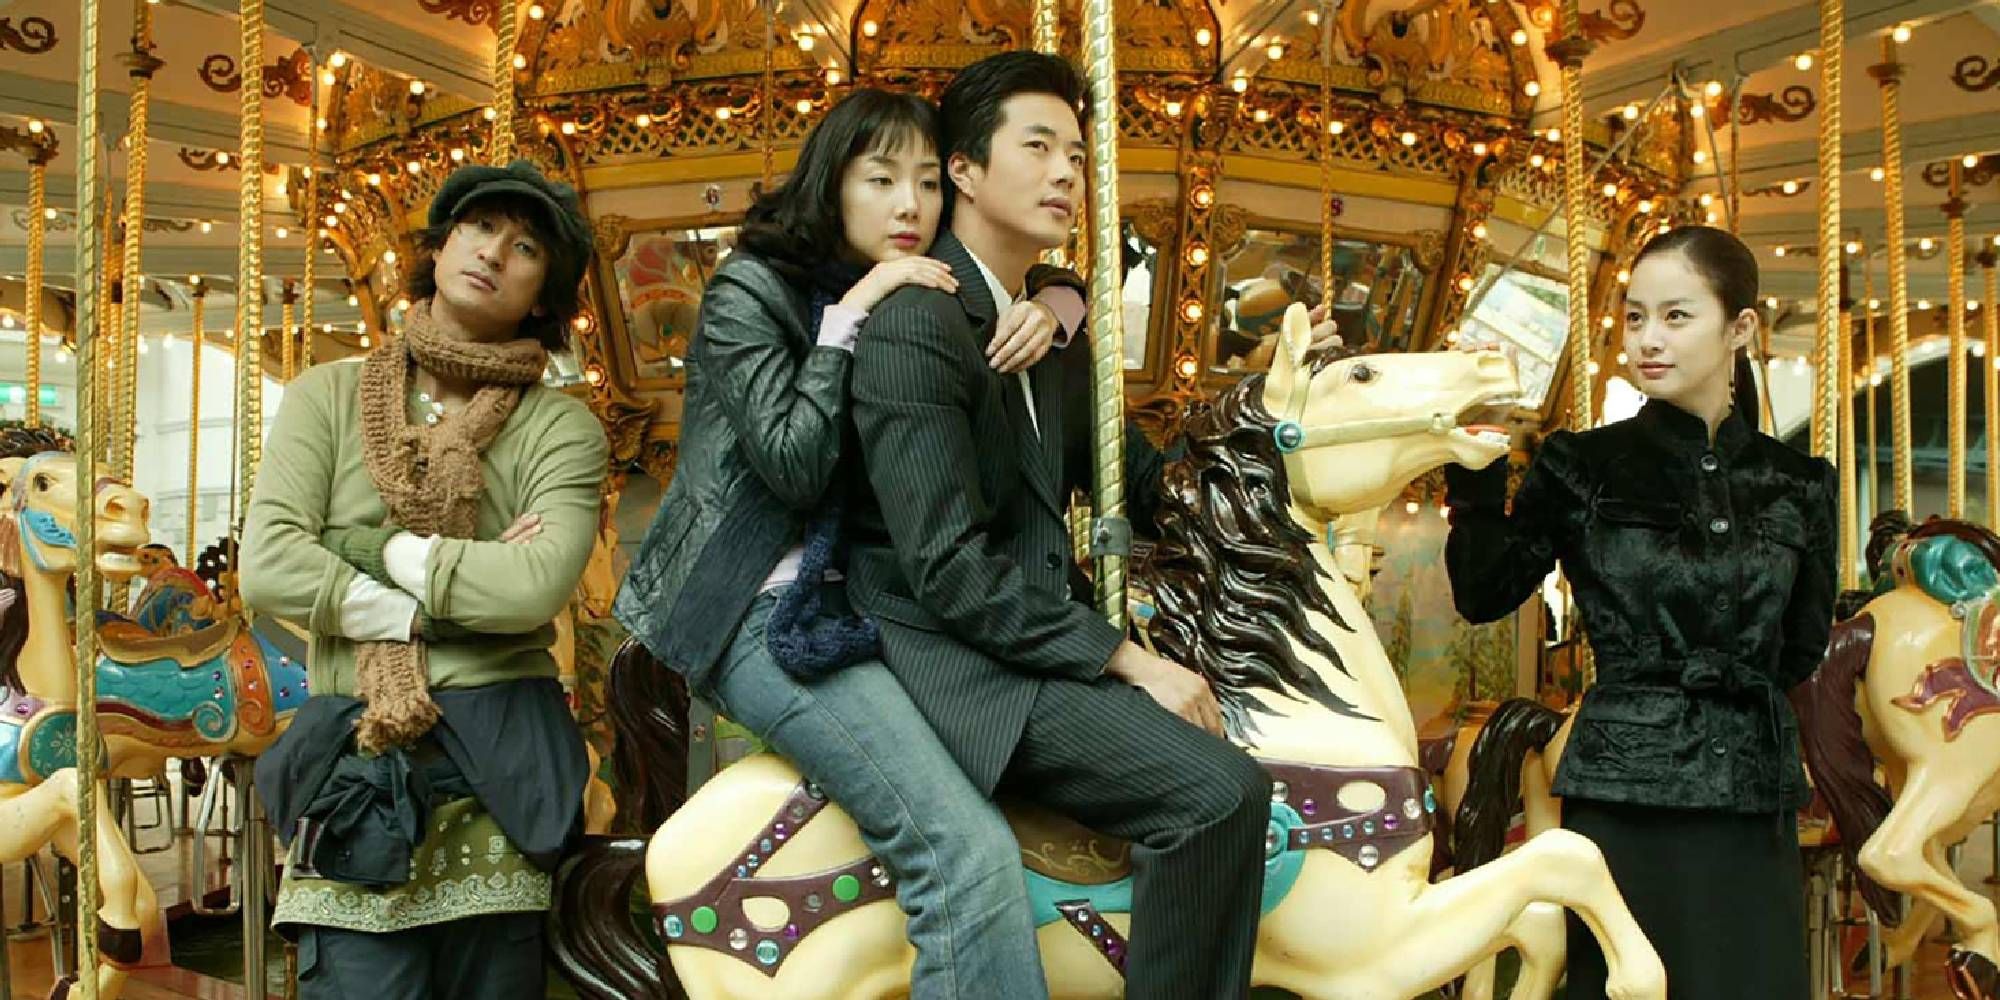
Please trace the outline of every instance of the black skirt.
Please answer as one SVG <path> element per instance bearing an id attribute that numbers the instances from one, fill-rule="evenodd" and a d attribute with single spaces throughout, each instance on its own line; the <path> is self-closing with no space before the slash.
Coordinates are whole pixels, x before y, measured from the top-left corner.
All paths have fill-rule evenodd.
<path id="1" fill-rule="evenodd" d="M 1803 870 L 1794 818 L 1640 806 L 1572 798 L 1564 801 L 1564 827 L 1588 837 L 1600 847 L 1626 903 L 1666 966 L 1670 1000 L 1807 1000 L 1809 993 Z M 1583 922 L 1569 914 L 1567 1000 L 1601 1000 L 1607 969 L 1600 949 Z"/>

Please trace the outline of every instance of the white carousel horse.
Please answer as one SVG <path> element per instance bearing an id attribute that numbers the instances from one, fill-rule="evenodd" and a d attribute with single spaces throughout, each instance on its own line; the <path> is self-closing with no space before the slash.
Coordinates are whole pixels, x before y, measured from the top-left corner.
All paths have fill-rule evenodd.
<path id="1" fill-rule="evenodd" d="M 1205 673 L 1219 696 L 1231 736 L 1266 764 L 1276 778 L 1254 980 L 1314 1000 L 1418 997 L 1509 946 L 1524 956 L 1516 997 L 1548 998 L 1559 975 L 1565 906 L 1577 911 L 1598 936 L 1610 963 L 1609 994 L 1622 1000 L 1662 1000 L 1665 970 L 1624 905 L 1595 846 L 1558 829 L 1475 871 L 1434 885 L 1429 881 L 1434 807 L 1403 692 L 1363 609 L 1327 547 L 1336 518 L 1382 505 L 1415 476 L 1448 461 L 1484 466 L 1506 450 L 1465 428 L 1482 411 L 1518 392 L 1510 364 L 1497 355 L 1439 354 L 1312 360 L 1306 310 L 1292 308 L 1272 371 L 1245 379 L 1190 423 L 1190 455 L 1167 470 L 1162 533 L 1146 586 L 1158 602 L 1149 637 L 1167 655 Z M 913 956 L 885 874 L 869 857 L 850 818 L 818 797 L 787 761 L 758 754 L 727 768 L 672 814 L 652 837 L 644 862 L 656 921 L 679 983 L 694 1000 L 783 996 L 800 1000 L 902 996 Z M 1016 816 L 1048 980 L 1055 997 L 1121 997 L 1123 946 L 1132 889 L 1124 845 L 1044 816 Z"/>

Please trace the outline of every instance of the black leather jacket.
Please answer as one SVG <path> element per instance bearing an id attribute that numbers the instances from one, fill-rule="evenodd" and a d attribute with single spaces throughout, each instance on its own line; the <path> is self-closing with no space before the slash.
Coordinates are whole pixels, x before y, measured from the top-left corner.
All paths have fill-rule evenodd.
<path id="1" fill-rule="evenodd" d="M 1822 660 L 1830 629 L 1837 567 L 1833 468 L 1760 433 L 1732 412 L 1710 444 L 1703 421 L 1665 402 L 1650 401 L 1635 418 L 1579 434 L 1558 431 L 1547 438 L 1515 497 L 1511 515 L 1504 511 L 1504 462 L 1481 472 L 1447 467 L 1454 524 L 1445 550 L 1456 605 L 1472 621 L 1492 621 L 1515 610 L 1560 559 L 1580 609 L 1597 665 L 1597 682 L 1584 698 L 1553 789 L 1559 795 L 1646 805 L 1765 813 L 1796 809 L 1809 798 L 1797 750 L 1796 724 L 1783 693 L 1809 677 Z"/>
<path id="2" fill-rule="evenodd" d="M 717 270 L 704 292 L 696 334 L 687 357 L 678 453 L 673 477 L 615 601 L 614 614 L 657 658 L 699 687 L 720 657 L 764 580 L 787 551 L 798 542 L 832 484 L 845 482 L 844 465 L 859 461 L 848 411 L 852 354 L 839 348 L 815 346 L 811 292 L 753 253 L 738 249 Z M 1037 265 L 1027 278 L 1027 296 L 1054 282 L 1083 288 L 1074 272 Z"/>

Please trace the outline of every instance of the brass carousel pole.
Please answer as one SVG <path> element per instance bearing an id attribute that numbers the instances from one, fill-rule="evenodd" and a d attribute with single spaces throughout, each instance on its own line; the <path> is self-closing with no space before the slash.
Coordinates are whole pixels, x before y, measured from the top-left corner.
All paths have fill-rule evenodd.
<path id="1" fill-rule="evenodd" d="M 1321 231 L 1319 262 L 1321 285 L 1321 303 L 1330 319 L 1333 293 L 1333 195 L 1334 181 L 1332 117 L 1332 50 L 1334 34 L 1334 3 L 1330 0 L 1322 0 L 1318 9 L 1321 29 L 1319 98 L 1321 114 L 1319 133 L 1320 188 L 1319 192 Z"/>
<path id="2" fill-rule="evenodd" d="M 492 124 L 490 161 L 504 166 L 516 156 L 515 128 L 516 96 L 514 59 L 518 43 L 518 0 L 500 0 L 496 14 L 497 38 L 493 69 L 493 80 L 495 117 Z M 315 129 L 313 143 L 309 144 L 308 161 L 310 165 L 317 138 Z"/>
<path id="3" fill-rule="evenodd" d="M 264 17 L 263 0 L 241 0 L 241 86 L 239 222 L 239 268 L 236 293 L 237 393 L 239 454 L 237 491 L 246 498 L 252 492 L 261 456 L 261 363 L 263 264 L 262 258 L 263 148 L 262 62 Z"/>
<path id="4" fill-rule="evenodd" d="M 1058 55 L 1060 51 L 1060 17 L 1059 0 L 1035 0 L 1032 25 L 1032 43 L 1034 51 L 1050 55 Z M 1044 251 L 1042 258 L 1044 262 L 1057 266 L 1068 266 L 1068 255 L 1063 247 Z"/>
<path id="5" fill-rule="evenodd" d="M 95 497 L 90 485 L 98 479 L 98 422 L 94 404 L 97 376 L 98 290 L 104 274 L 99 269 L 100 130 L 98 73 L 99 0 L 78 0 L 80 40 L 77 112 L 78 156 L 76 201 L 78 237 L 75 259 L 77 380 L 75 412 L 76 484 L 76 552 L 95 552 Z M 77 994 L 82 1000 L 98 1000 L 98 941 L 93 932 L 101 896 L 98 879 L 97 814 L 100 740 L 96 706 L 96 629 L 74 628 L 77 712 L 75 749 L 80 786 L 77 807 Z M 93 558 L 76 559 L 73 621 L 94 622 L 100 603 L 100 583 Z"/>
<path id="6" fill-rule="evenodd" d="M 136 443 L 137 359 L 144 280 L 142 273 L 142 247 L 148 150 L 150 90 L 151 78 L 162 62 L 152 54 L 152 4 L 140 2 L 133 7 L 134 25 L 130 51 L 121 56 L 129 71 L 132 90 L 126 144 L 125 238 L 123 244 L 122 279 L 123 295 L 120 371 L 118 378 L 117 424 L 113 429 L 111 475 L 128 481 L 132 478 Z M 113 604 L 122 607 L 124 601 L 114 599 Z"/>
<path id="7" fill-rule="evenodd" d="M 1833 462 L 1839 463 L 1839 421 L 1844 348 L 1841 297 L 1841 100 L 1844 0 L 1820 0 L 1820 109 L 1818 143 L 1818 253 L 1816 322 L 1819 360 L 1813 383 L 1816 423 L 1812 452 Z M 1843 534 L 1842 559 L 1852 556 Z"/>
<path id="8" fill-rule="evenodd" d="M 1093 352 L 1096 473 L 1094 507 L 1096 514 L 1091 550 L 1099 560 L 1095 580 L 1100 609 L 1116 628 L 1126 626 L 1126 557 L 1131 549 L 1123 492 L 1123 341 L 1119 253 L 1121 249 L 1118 184 L 1118 111 L 1115 49 L 1114 0 L 1084 0 L 1083 41 L 1090 100 L 1090 181 L 1088 193 L 1092 252 L 1089 321 Z"/>
<path id="9" fill-rule="evenodd" d="M 1996 435 L 2000 435 L 2000 276 L 1996 276 L 1996 251 L 1990 244 L 1977 255 L 1984 281 L 1984 289 L 1981 312 L 1984 330 L 1985 356 L 1983 366 L 1985 417 L 1985 475 L 1988 528 L 2000 529 L 2000 456 L 1995 455 Z"/>
<path id="10" fill-rule="evenodd" d="M 297 365 L 294 321 L 297 298 L 297 287 L 293 279 L 287 278 L 282 281 L 280 356 L 281 378 L 288 386 L 297 375 Z"/>
<path id="11" fill-rule="evenodd" d="M 315 308 L 316 261 L 325 239 L 324 221 L 319 210 L 319 172 L 317 168 L 317 149 L 321 133 L 317 124 L 320 90 L 320 77 L 316 54 L 312 57 L 309 72 L 311 85 L 306 162 L 302 172 L 305 185 L 303 220 L 307 239 L 301 279 L 304 293 L 300 308 L 301 343 L 299 349 L 298 367 L 302 371 L 314 365 L 313 349 Z M 508 16 L 509 8 L 501 16 Z"/>
<path id="12" fill-rule="evenodd" d="M 1591 357 L 1589 248 L 1584 239 L 1589 176 L 1583 133 L 1582 65 L 1591 45 L 1582 35 L 1578 0 L 1563 0 L 1561 7 L 1562 40 L 1550 46 L 1549 56 L 1561 66 L 1565 246 L 1567 255 L 1569 332 L 1567 337 L 1571 386 L 1570 426 L 1580 432 L 1594 424 L 1593 384 L 1589 366 Z"/>
<path id="13" fill-rule="evenodd" d="M 761 190 L 768 192 L 773 188 L 775 176 L 775 129 L 777 125 L 775 112 L 774 57 L 776 26 L 776 0 L 763 0 L 765 29 L 764 34 L 759 120 L 762 162 L 761 169 Z"/>
<path id="14" fill-rule="evenodd" d="M 28 335 L 26 355 L 26 424 L 32 428 L 42 425 L 40 394 L 42 380 L 42 297 L 44 281 L 44 250 L 46 227 L 46 169 L 54 154 L 54 143 L 47 143 L 30 157 L 29 180 L 29 206 L 24 316 Z"/>
<path id="15" fill-rule="evenodd" d="M 1727 190 L 1727 205 L 1729 229 L 1732 234 L 1739 234 L 1741 223 L 1740 201 L 1741 197 L 1740 150 L 1740 112 L 1738 107 L 1745 81 L 1740 75 L 1733 83 L 1730 92 L 1729 119 L 1730 163 Z"/>
<path id="16" fill-rule="evenodd" d="M 1875 320 L 1875 302 L 1871 268 L 1863 257 L 1864 291 L 1864 311 L 1863 328 L 1866 369 L 1864 376 L 1865 408 L 1868 430 L 1867 439 L 1868 495 L 1866 516 L 1859 519 L 1864 531 L 1873 518 L 1882 508 L 1879 496 L 1880 486 L 1878 417 L 1874 390 L 1877 384 L 1876 368 L 1877 362 Z"/>
<path id="17" fill-rule="evenodd" d="M 1853 376 L 1854 353 L 1851 348 L 1852 314 L 1844 310 L 1840 318 L 1841 347 L 1839 351 L 1840 421 L 1838 472 L 1840 491 L 1838 513 L 1840 528 L 1840 577 L 1842 590 L 1860 587 L 1858 562 L 1860 527 L 1856 519 L 1858 508 L 1857 475 L 1858 471 Z"/>
<path id="18" fill-rule="evenodd" d="M 1965 319 L 1966 295 L 1963 264 L 1965 248 L 1964 200 L 1961 193 L 1962 179 L 1960 164 L 1955 159 L 1949 166 L 1949 199 L 1942 208 L 1948 220 L 1947 263 L 1949 320 L 1948 395 L 1948 467 L 1947 516 L 1956 520 L 1964 517 L 1966 495 L 1967 369 L 1967 333 Z"/>
<path id="19" fill-rule="evenodd" d="M 205 336 L 204 332 L 206 284 L 199 275 L 191 277 L 191 345 L 188 466 L 186 509 L 186 528 L 187 532 L 186 565 L 193 566 L 199 554 L 198 506 L 199 494 L 199 451 L 201 427 L 201 381 Z"/>
<path id="20" fill-rule="evenodd" d="M 1881 86 L 1885 203 L 1890 302 L 1893 507 L 1914 516 L 1913 464 L 1910 400 L 1907 259 L 1904 242 L 1903 157 L 1899 101 L 1901 70 L 1893 35 L 1883 35 L 1883 61 L 1868 70 Z"/>

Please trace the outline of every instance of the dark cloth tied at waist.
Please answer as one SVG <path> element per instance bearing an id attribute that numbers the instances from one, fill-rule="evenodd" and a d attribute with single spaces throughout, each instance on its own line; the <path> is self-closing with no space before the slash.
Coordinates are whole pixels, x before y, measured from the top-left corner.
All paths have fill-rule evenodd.
<path id="1" fill-rule="evenodd" d="M 477 798 L 518 851 L 538 868 L 551 872 L 581 823 L 583 789 L 588 779 L 588 758 L 558 682 L 539 677 L 469 689 L 432 692 L 442 718 L 416 747 L 377 756 L 362 756 L 353 745 L 353 728 L 365 704 L 346 696 L 320 695 L 308 699 L 278 742 L 257 760 L 254 783 L 281 840 L 289 846 L 297 834 L 307 838 L 301 873 L 377 888 L 408 882 L 411 854 L 424 839 L 432 806 L 468 796 Z"/>
<path id="2" fill-rule="evenodd" d="M 1662 654 L 1659 641 L 1650 638 L 1628 639 L 1592 636 L 1590 640 L 1600 683 L 1662 684 L 1678 686 L 1690 692 L 1729 695 L 1751 695 L 1762 698 L 1779 692 L 1774 679 L 1776 661 L 1761 666 L 1743 661 L 1731 651 L 1711 649 Z"/>

